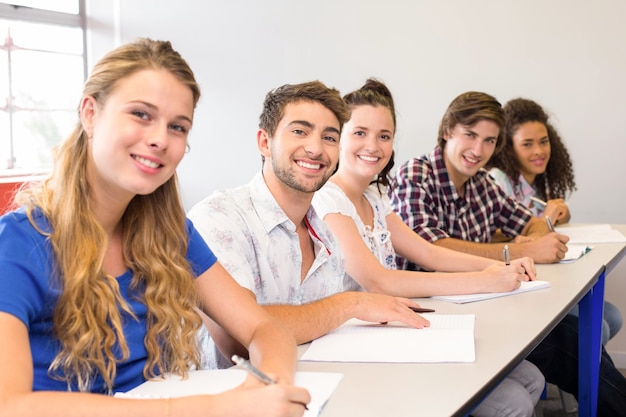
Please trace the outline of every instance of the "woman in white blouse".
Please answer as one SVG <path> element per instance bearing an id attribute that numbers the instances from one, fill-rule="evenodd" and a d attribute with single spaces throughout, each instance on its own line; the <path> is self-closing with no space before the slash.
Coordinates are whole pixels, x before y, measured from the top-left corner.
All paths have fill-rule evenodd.
<path id="1" fill-rule="evenodd" d="M 387 197 L 388 174 L 393 164 L 393 142 L 396 125 L 394 104 L 389 89 L 379 81 L 370 78 L 362 88 L 343 97 L 352 112 L 350 121 L 344 125 L 340 142 L 340 162 L 336 172 L 321 190 L 316 192 L 313 202 L 315 210 L 327 223 L 338 239 L 345 258 L 345 290 L 363 290 L 407 297 L 426 297 L 436 295 L 510 291 L 519 287 L 523 281 L 535 278 L 534 262 L 528 258 L 515 259 L 508 266 L 503 263 L 439 247 L 428 242 L 415 233 L 393 212 Z M 518 416 L 532 416 L 545 384 L 542 373 L 530 362 L 524 360 L 471 412 L 475 417 Z M 397 270 L 395 260 L 396 252 L 426 270 L 447 272 L 433 272 Z"/>
<path id="2" fill-rule="evenodd" d="M 393 165 L 393 144 L 396 125 L 393 99 L 387 87 L 378 80 L 369 79 L 362 88 L 346 95 L 344 99 L 353 112 L 351 118 L 342 130 L 339 169 L 313 199 L 313 205 L 338 238 L 345 256 L 346 278 L 347 289 L 358 289 L 406 297 L 424 297 L 440 295 L 511 291 L 519 287 L 521 282 L 536 278 L 533 260 L 528 258 L 514 259 L 508 267 L 504 263 L 439 247 L 428 242 L 415 233 L 392 211 L 386 192 L 389 181 L 388 173 Z M 396 269 L 396 253 L 427 271 L 447 271 L 443 272 L 417 272 Z"/>

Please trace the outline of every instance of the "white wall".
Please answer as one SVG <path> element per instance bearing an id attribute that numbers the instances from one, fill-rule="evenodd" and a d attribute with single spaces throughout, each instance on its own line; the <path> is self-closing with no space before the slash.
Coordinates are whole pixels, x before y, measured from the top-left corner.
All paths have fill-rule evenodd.
<path id="1" fill-rule="evenodd" d="M 116 37 L 123 42 L 142 36 L 171 40 L 193 67 L 203 90 L 191 138 L 191 153 L 186 156 L 179 170 L 186 209 L 217 188 L 244 184 L 261 166 L 254 142 L 262 101 L 268 90 L 280 85 L 318 79 L 345 92 L 358 88 L 370 75 L 383 79 L 393 92 L 398 110 L 397 163 L 426 152 L 434 147 L 438 123 L 450 100 L 467 90 L 486 91 L 504 102 L 518 96 L 535 99 L 549 110 L 573 157 L 578 190 L 569 200 L 574 222 L 601 222 L 626 223 L 626 130 L 622 125 L 626 115 L 626 47 L 625 3 L 620 0 L 471 0 L 385 0 L 326 0 L 308 1 L 286 0 L 174 0 L 115 0 L 108 2 L 88 0 L 94 60 L 114 45 Z M 626 265 L 622 265 L 608 277 L 607 298 L 620 304 L 626 315 Z M 626 368 L 626 329 L 620 342 L 612 341 L 608 347 Z"/>

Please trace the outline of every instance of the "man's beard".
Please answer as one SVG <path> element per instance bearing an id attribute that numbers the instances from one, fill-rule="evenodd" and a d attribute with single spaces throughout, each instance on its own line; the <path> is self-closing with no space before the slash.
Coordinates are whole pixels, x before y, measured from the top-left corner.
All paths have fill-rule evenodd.
<path id="1" fill-rule="evenodd" d="M 287 170 L 283 169 L 275 164 L 275 159 L 272 159 L 272 167 L 275 174 L 278 179 L 286 185 L 291 188 L 298 191 L 303 192 L 310 193 L 318 191 L 328 180 L 333 173 L 329 171 L 322 179 L 312 185 L 307 186 L 298 181 L 292 170 Z"/>

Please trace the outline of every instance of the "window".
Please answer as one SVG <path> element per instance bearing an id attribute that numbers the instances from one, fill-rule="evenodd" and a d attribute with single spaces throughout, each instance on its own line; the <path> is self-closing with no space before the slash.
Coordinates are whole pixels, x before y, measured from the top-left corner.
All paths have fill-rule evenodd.
<path id="1" fill-rule="evenodd" d="M 10 4 L 0 2 L 0 39 L 5 39 L 0 48 L 0 176 L 49 171 L 52 165 L 52 148 L 73 130 L 77 120 L 77 108 L 86 74 L 84 0 L 16 0 Z"/>

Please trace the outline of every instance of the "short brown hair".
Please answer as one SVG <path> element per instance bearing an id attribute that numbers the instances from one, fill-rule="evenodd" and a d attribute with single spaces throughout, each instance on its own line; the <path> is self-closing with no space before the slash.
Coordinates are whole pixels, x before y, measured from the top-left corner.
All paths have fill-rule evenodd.
<path id="1" fill-rule="evenodd" d="M 259 119 L 259 128 L 266 130 L 270 136 L 273 136 L 278 125 L 284 114 L 284 109 L 288 104 L 303 101 L 307 101 L 318 102 L 328 109 L 335 115 L 339 122 L 341 132 L 343 125 L 350 119 L 350 111 L 342 99 L 338 90 L 334 88 L 330 88 L 318 80 L 299 84 L 286 84 L 271 91 L 267 94 L 263 105 L 263 109 Z"/>
<path id="2" fill-rule="evenodd" d="M 502 148 L 504 144 L 504 138 L 505 122 L 504 111 L 501 104 L 492 96 L 485 93 L 472 91 L 461 94 L 451 102 L 444 115 L 439 126 L 438 139 L 438 146 L 443 149 L 446 142 L 445 136 L 458 124 L 466 126 L 473 126 L 481 120 L 486 120 L 491 121 L 497 124 L 500 130 L 497 139 L 496 148 L 494 154 L 499 152 Z"/>

